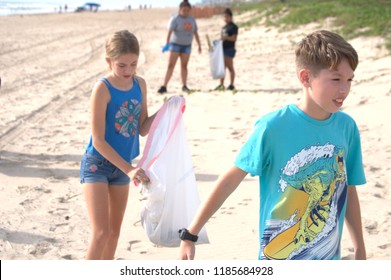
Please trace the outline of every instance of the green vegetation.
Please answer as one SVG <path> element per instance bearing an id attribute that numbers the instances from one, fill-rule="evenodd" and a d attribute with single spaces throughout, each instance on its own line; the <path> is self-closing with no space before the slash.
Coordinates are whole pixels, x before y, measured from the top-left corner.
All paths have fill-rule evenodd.
<path id="1" fill-rule="evenodd" d="M 334 26 L 334 30 L 346 38 L 349 39 L 359 36 L 380 36 L 384 38 L 388 49 L 391 53 L 391 0 L 292 0 L 288 0 L 283 3 L 279 0 L 266 0 L 258 3 L 241 4 L 237 4 L 236 8 L 240 13 L 252 11 L 257 12 L 252 19 L 246 22 L 239 23 L 241 27 L 251 26 L 257 24 L 260 20 L 264 19 L 267 25 L 276 26 L 281 29 L 289 29 L 296 28 L 301 25 L 313 22 L 321 22 L 327 18 L 331 18 Z"/>

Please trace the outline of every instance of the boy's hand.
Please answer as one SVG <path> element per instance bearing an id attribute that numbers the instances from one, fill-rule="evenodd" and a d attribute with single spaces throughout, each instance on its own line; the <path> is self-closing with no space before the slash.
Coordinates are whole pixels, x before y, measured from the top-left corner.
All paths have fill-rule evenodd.
<path id="1" fill-rule="evenodd" d="M 367 259 L 366 255 L 366 251 L 364 246 L 363 248 L 358 248 L 355 250 L 355 254 L 354 259 L 357 260 L 365 260 Z"/>
<path id="2" fill-rule="evenodd" d="M 182 260 L 193 260 L 195 255 L 195 243 L 191 241 L 186 240 L 182 240 L 180 246 L 180 252 L 179 259 Z"/>

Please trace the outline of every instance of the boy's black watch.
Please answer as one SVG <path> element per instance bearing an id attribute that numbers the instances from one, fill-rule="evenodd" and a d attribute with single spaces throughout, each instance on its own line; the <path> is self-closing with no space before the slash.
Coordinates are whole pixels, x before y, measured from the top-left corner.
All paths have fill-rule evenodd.
<path id="1" fill-rule="evenodd" d="M 193 242 L 197 242 L 198 238 L 198 236 L 196 235 L 194 235 L 190 233 L 189 232 L 186 228 L 183 228 L 179 230 L 179 238 L 182 240 L 188 240 Z"/>

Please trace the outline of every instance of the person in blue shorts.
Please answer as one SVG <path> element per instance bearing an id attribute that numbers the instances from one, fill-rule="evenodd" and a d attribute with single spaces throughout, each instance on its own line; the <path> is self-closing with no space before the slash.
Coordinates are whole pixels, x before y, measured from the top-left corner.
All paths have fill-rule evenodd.
<path id="1" fill-rule="evenodd" d="M 252 133 L 238 154 L 233 167 L 219 178 L 214 189 L 196 215 L 192 223 L 181 230 L 180 259 L 194 259 L 196 236 L 207 221 L 213 215 L 247 175 L 259 176 L 260 199 L 259 228 L 259 259 L 291 260 L 296 259 L 307 259 L 328 260 L 341 258 L 340 245 L 344 221 L 351 236 L 355 259 L 367 259 L 363 236 L 360 207 L 356 186 L 366 183 L 363 165 L 359 130 L 354 120 L 340 109 L 348 97 L 355 70 L 358 64 L 358 56 L 354 48 L 339 35 L 330 31 L 320 30 L 309 34 L 298 43 L 295 53 L 297 75 L 303 90 L 302 100 L 261 117 L 256 123 Z"/>
<path id="2" fill-rule="evenodd" d="M 163 94 L 167 92 L 167 85 L 172 76 L 178 58 L 180 58 L 181 71 L 182 91 L 189 92 L 190 90 L 187 85 L 188 69 L 188 64 L 190 57 L 192 46 L 193 37 L 195 37 L 198 47 L 198 52 L 201 54 L 202 50 L 198 33 L 198 28 L 194 17 L 190 15 L 191 7 L 190 3 L 186 0 L 180 3 L 179 9 L 179 13 L 174 15 L 170 20 L 166 43 L 170 52 L 168 65 L 165 76 L 163 85 L 159 88 L 158 93 Z"/>
<path id="3" fill-rule="evenodd" d="M 144 79 L 135 74 L 140 53 L 138 39 L 126 29 L 115 33 L 106 40 L 106 61 L 110 69 L 109 74 L 99 80 L 94 86 L 91 96 L 91 124 L 92 132 L 81 161 L 80 172 L 80 180 L 84 185 L 85 197 L 92 230 L 91 238 L 85 259 L 104 259 L 109 260 L 114 258 L 123 218 L 127 204 L 130 180 L 137 182 L 149 182 L 148 178 L 143 170 L 132 165 L 132 160 L 140 154 L 139 135 L 145 136 L 148 132 L 156 114 L 148 117 L 146 83 Z"/>
<path id="4" fill-rule="evenodd" d="M 221 35 L 223 42 L 224 61 L 225 67 L 228 71 L 230 75 L 230 83 L 227 89 L 230 90 L 235 90 L 234 81 L 235 83 L 235 75 L 234 62 L 233 62 L 236 52 L 235 44 L 237 40 L 239 27 L 233 22 L 233 15 L 231 9 L 227 8 L 224 12 L 224 20 L 226 24 L 222 29 Z M 215 90 L 225 90 L 224 82 L 225 78 L 221 78 L 220 83 Z"/>

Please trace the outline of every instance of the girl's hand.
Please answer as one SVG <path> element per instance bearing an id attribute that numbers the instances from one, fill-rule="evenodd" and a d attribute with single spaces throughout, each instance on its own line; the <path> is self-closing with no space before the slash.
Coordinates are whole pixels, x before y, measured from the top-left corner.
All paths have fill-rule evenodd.
<path id="1" fill-rule="evenodd" d="M 150 180 L 148 176 L 146 175 L 144 170 L 140 168 L 133 168 L 128 174 L 128 175 L 132 181 L 134 181 L 136 185 L 140 184 L 141 183 L 148 183 Z"/>

